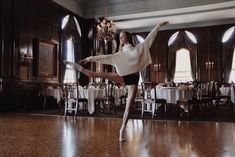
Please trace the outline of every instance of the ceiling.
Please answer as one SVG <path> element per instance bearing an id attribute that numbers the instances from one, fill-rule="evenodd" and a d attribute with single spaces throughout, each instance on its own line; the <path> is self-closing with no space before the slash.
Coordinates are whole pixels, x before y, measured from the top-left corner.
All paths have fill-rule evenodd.
<path id="1" fill-rule="evenodd" d="M 188 28 L 189 27 L 198 27 L 214 25 L 227 24 L 235 24 L 235 0 L 65 0 L 52 0 L 57 3 L 74 12 L 84 18 L 96 18 L 104 16 L 108 16 L 109 19 L 114 21 L 118 29 L 125 29 L 133 32 L 136 31 L 144 31 L 152 29 L 152 27 L 158 23 L 166 20 L 170 22 L 170 24 L 162 29 Z"/>

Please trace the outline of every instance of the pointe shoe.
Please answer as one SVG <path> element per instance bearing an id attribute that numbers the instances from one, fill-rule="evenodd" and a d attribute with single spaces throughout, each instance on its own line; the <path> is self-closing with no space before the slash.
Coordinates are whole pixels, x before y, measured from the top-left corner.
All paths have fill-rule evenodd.
<path id="1" fill-rule="evenodd" d="M 82 72 L 80 71 L 84 68 L 82 66 L 76 63 L 71 62 L 69 61 L 64 61 L 66 60 L 62 61 L 65 63 L 63 64 L 67 64 L 74 67 L 74 68 L 80 72 Z"/>
<path id="2" fill-rule="evenodd" d="M 124 134 L 124 128 L 121 128 L 119 132 L 119 140 L 120 142 L 124 142 L 125 141 Z"/>

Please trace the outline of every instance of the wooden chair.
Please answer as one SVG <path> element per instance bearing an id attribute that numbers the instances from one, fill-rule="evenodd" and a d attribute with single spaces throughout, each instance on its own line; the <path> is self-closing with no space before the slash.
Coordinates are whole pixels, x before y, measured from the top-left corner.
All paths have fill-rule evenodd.
<path id="1" fill-rule="evenodd" d="M 119 98 L 119 102 L 120 108 L 125 108 L 127 99 L 127 95 L 121 95 Z"/>
<path id="2" fill-rule="evenodd" d="M 216 102 L 215 106 L 216 104 L 216 109 L 221 108 L 219 107 L 224 107 L 230 109 L 234 108 L 233 107 L 232 104 L 233 104 L 231 100 L 231 96 L 229 95 L 222 95 L 222 93 L 221 93 L 219 88 L 222 86 L 216 86 L 216 94 L 215 98 Z M 235 87 L 230 87 L 233 88 Z M 231 88 L 230 91 L 231 93 Z"/>
<path id="3" fill-rule="evenodd" d="M 105 90 L 105 95 L 103 97 L 99 97 L 95 99 L 95 107 L 96 109 L 94 110 L 105 113 L 107 111 L 109 111 L 110 114 L 114 108 L 116 114 L 117 111 L 115 103 L 115 99 L 113 95 L 114 93 L 114 83 L 110 82 L 107 82 L 109 83 L 103 85 L 103 89 Z"/>
<path id="4" fill-rule="evenodd" d="M 77 83 L 76 82 L 77 88 L 76 87 L 77 91 L 78 101 L 79 108 L 78 106 L 78 111 L 79 113 L 84 112 L 85 114 L 89 114 L 88 109 L 88 99 L 81 96 L 80 94 L 81 90 L 80 89 L 84 87 L 82 87 Z"/>
<path id="5" fill-rule="evenodd" d="M 83 106 L 87 111 L 87 104 L 88 100 L 85 98 L 79 98 L 78 84 L 76 83 L 70 83 L 68 84 L 64 84 L 65 92 L 65 107 L 64 114 L 66 117 L 68 113 L 70 113 L 74 112 L 74 116 L 77 116 L 77 113 L 80 107 L 78 106 L 81 104 L 85 105 Z"/>
<path id="6" fill-rule="evenodd" d="M 142 90 L 142 97 L 143 101 L 142 102 L 142 108 L 141 117 L 143 117 L 144 112 L 148 112 L 152 113 L 152 117 L 153 119 L 156 113 L 160 113 L 160 111 L 161 110 L 158 110 L 160 106 L 163 107 L 163 111 L 161 111 L 162 112 L 166 115 L 166 100 L 164 99 L 157 99 L 156 94 L 156 90 L 155 83 L 149 82 L 143 82 L 142 84 L 141 82 Z"/>
<path id="7" fill-rule="evenodd" d="M 60 95 L 58 103 L 58 112 L 60 112 L 62 107 L 63 109 L 65 105 L 65 101 L 67 96 L 66 86 L 63 84 L 58 87 L 59 91 L 59 95 Z"/>
<path id="8" fill-rule="evenodd" d="M 190 99 L 182 99 L 177 101 L 177 106 L 179 107 L 178 110 L 178 119 L 179 119 L 185 114 L 187 114 L 190 120 L 191 120 L 192 113 L 199 113 L 200 111 L 200 107 L 198 99 L 194 98 Z"/>

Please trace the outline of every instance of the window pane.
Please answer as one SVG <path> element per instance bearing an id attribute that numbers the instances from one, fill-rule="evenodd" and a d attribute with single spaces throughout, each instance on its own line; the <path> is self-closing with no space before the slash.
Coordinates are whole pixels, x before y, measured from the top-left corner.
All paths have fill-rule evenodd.
<path id="1" fill-rule="evenodd" d="M 139 35 L 136 35 L 137 39 L 139 42 L 140 43 L 144 42 L 144 38 Z"/>
<path id="2" fill-rule="evenodd" d="M 190 58 L 189 51 L 185 49 L 181 49 L 176 52 L 176 66 L 175 71 L 174 82 L 183 82 L 192 81 L 191 68 Z"/>
<path id="3" fill-rule="evenodd" d="M 67 15 L 63 18 L 62 23 L 62 27 L 61 25 L 62 29 L 64 29 L 67 24 L 67 23 L 69 19 L 69 15 Z"/>
<path id="4" fill-rule="evenodd" d="M 76 27 L 81 38 L 81 35 L 82 37 L 81 30 L 80 26 L 76 18 L 74 17 L 73 16 L 75 23 Z"/>
<path id="5" fill-rule="evenodd" d="M 232 81 L 235 82 L 235 53 L 234 55 L 235 51 L 235 48 L 233 54 L 232 68 L 229 80 L 230 83 Z"/>
<path id="6" fill-rule="evenodd" d="M 191 32 L 185 31 L 186 34 L 191 41 L 195 44 L 197 43 L 197 39 L 196 38 Z"/>
<path id="7" fill-rule="evenodd" d="M 76 72 L 74 68 L 69 65 L 66 65 L 66 67 L 64 81 L 62 82 L 67 83 L 72 82 L 76 82 Z M 75 62 L 74 53 L 74 45 L 72 39 L 73 38 L 69 39 L 68 39 L 66 43 L 66 51 L 67 53 L 66 60 L 71 62 Z"/>
<path id="8" fill-rule="evenodd" d="M 230 28 L 224 33 L 222 40 L 223 43 L 227 42 L 231 37 L 235 29 L 235 26 L 234 26 Z"/>
<path id="9" fill-rule="evenodd" d="M 168 42 L 168 46 L 169 46 L 173 43 L 174 43 L 178 36 L 179 32 L 178 30 L 177 32 L 173 34 L 170 38 Z"/>

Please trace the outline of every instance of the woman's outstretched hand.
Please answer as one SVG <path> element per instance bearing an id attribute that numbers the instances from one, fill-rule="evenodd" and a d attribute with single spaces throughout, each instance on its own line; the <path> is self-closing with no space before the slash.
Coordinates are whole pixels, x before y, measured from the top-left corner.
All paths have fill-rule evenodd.
<path id="1" fill-rule="evenodd" d="M 85 59 L 79 60 L 78 63 L 81 64 L 85 64 L 89 62 L 90 62 L 86 57 Z"/>
<path id="2" fill-rule="evenodd" d="M 169 23 L 169 21 L 165 21 L 159 24 L 161 26 L 168 25 Z"/>

